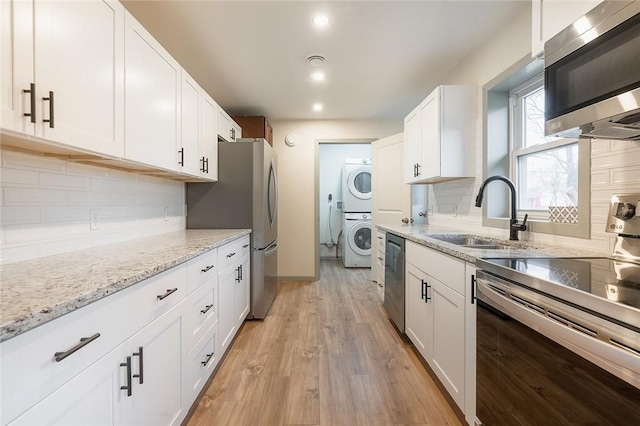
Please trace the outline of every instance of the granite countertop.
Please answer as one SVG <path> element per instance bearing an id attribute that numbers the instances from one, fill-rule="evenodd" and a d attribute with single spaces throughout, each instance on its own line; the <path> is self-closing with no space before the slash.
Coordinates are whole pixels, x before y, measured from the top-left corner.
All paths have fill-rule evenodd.
<path id="1" fill-rule="evenodd" d="M 406 239 L 472 263 L 481 258 L 551 257 L 585 257 L 602 256 L 602 254 L 580 250 L 556 247 L 548 245 L 532 243 L 524 241 L 511 241 L 485 235 L 429 225 L 376 225 L 380 229 L 402 237 Z M 470 248 L 441 241 L 432 237 L 444 235 L 465 235 L 495 241 L 497 245 L 509 246 L 505 249 L 490 249 Z"/>
<path id="2" fill-rule="evenodd" d="M 245 235 L 250 233 L 250 229 L 190 229 L 145 238 L 4 265 L 0 265 L 0 342 L 8 339 L 144 280 Z"/>

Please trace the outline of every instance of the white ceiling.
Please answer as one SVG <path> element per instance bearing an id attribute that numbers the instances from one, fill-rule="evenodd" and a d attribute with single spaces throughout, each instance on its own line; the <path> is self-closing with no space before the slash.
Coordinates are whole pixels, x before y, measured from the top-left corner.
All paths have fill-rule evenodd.
<path id="1" fill-rule="evenodd" d="M 530 7 L 529 0 L 467 1 L 207 1 L 166 0 L 156 1 L 122 0 L 125 6 L 227 112 L 233 115 L 264 115 L 271 120 L 284 119 L 398 119 L 403 117 L 452 72 L 479 46 L 483 44 L 524 7 Z M 310 75 L 315 69 L 306 63 L 306 57 L 317 54 L 327 57 L 322 69 L 327 74 L 326 82 L 312 83 Z M 319 11 L 331 17 L 330 25 L 321 31 L 312 25 L 312 18 Z M 324 110 L 319 113 L 311 111 L 313 102 L 323 102 Z"/>

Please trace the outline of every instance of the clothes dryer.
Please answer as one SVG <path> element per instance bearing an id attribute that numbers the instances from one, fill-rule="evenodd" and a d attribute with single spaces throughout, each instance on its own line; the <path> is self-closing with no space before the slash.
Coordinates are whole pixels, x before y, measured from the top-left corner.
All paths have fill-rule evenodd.
<path id="1" fill-rule="evenodd" d="M 345 267 L 371 267 L 372 228 L 371 221 L 371 213 L 344 213 L 343 226 L 343 262 Z"/>
<path id="2" fill-rule="evenodd" d="M 371 158 L 360 158 L 358 159 L 346 159 L 343 169 L 342 189 L 343 197 L 343 211 L 348 213 L 355 212 L 371 212 Z"/>

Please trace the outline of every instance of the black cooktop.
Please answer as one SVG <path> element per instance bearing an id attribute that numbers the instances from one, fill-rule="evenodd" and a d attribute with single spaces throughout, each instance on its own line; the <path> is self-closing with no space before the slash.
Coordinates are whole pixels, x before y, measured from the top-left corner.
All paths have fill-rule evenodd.
<path id="1" fill-rule="evenodd" d="M 626 305 L 640 310 L 640 264 L 608 258 L 491 258 L 483 260 L 496 265 L 539 280 L 582 291 L 614 303 Z"/>

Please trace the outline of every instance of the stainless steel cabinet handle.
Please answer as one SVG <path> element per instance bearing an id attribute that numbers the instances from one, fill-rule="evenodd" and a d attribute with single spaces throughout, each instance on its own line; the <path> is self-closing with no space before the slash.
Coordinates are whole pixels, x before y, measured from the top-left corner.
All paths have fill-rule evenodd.
<path id="1" fill-rule="evenodd" d="M 167 289 L 166 293 L 162 295 L 158 295 L 157 298 L 158 300 L 162 300 L 169 296 L 178 290 L 178 288 L 174 288 L 172 289 Z"/>
<path id="2" fill-rule="evenodd" d="M 54 128 L 54 93 L 53 91 L 49 91 L 49 97 L 42 97 L 43 101 L 49 101 L 49 119 L 43 119 L 43 122 L 48 123 L 49 123 L 49 128 Z"/>
<path id="3" fill-rule="evenodd" d="M 30 89 L 25 89 L 24 88 L 23 93 L 29 93 L 30 95 L 30 111 L 31 112 L 27 113 L 22 114 L 26 117 L 30 117 L 30 122 L 32 123 L 36 123 L 36 92 L 35 85 L 34 83 L 30 83 Z"/>
<path id="4" fill-rule="evenodd" d="M 242 246 L 242 248 L 246 248 L 249 247 L 249 244 L 246 244 Z"/>
<path id="5" fill-rule="evenodd" d="M 209 265 L 207 266 L 203 269 L 201 269 L 201 272 L 204 273 L 208 272 L 210 269 L 214 268 L 214 265 Z"/>
<path id="6" fill-rule="evenodd" d="M 179 150 L 178 151 L 180 155 L 180 161 L 179 159 L 178 163 L 180 166 L 184 166 L 184 148 L 182 148 Z"/>
<path id="7" fill-rule="evenodd" d="M 201 364 L 202 366 L 206 367 L 207 365 L 213 357 L 214 353 L 209 353 L 211 354 L 207 354 L 206 357 L 205 361 L 202 361 Z"/>
<path id="8" fill-rule="evenodd" d="M 237 273 L 236 282 L 241 282 L 241 265 L 236 268 Z"/>
<path id="9" fill-rule="evenodd" d="M 54 357 L 56 362 L 60 362 L 61 361 L 72 354 L 81 349 L 101 336 L 99 332 L 89 337 L 82 337 L 79 343 L 74 346 L 66 351 L 62 352 L 58 352 L 54 353 Z"/>
<path id="10" fill-rule="evenodd" d="M 134 374 L 133 377 L 139 379 L 139 384 L 143 384 L 143 346 L 139 347 L 138 352 L 134 352 L 133 355 L 139 357 L 138 361 L 139 365 L 139 374 Z"/>
<path id="11" fill-rule="evenodd" d="M 429 299 L 431 299 L 428 295 L 428 290 L 431 286 L 426 282 L 423 280 L 421 280 L 422 290 L 421 299 L 423 299 L 427 304 Z"/>
<path id="12" fill-rule="evenodd" d="M 420 166 L 421 166 L 418 162 L 416 165 L 416 177 L 420 176 L 421 172 L 420 174 Z"/>
<path id="13" fill-rule="evenodd" d="M 132 394 L 132 385 L 131 364 L 131 357 L 129 356 L 127 357 L 126 358 L 126 362 L 119 365 L 122 367 L 126 367 L 127 371 L 127 385 L 125 386 L 121 386 L 120 390 L 126 390 L 127 392 L 127 396 L 131 396 Z"/>
<path id="14" fill-rule="evenodd" d="M 213 306 L 213 304 L 209 305 L 206 305 L 205 308 L 200 311 L 202 314 L 206 314 Z"/>
<path id="15" fill-rule="evenodd" d="M 207 157 L 205 160 L 206 168 L 207 169 L 203 171 L 208 174 L 209 172 L 209 160 Z"/>
<path id="16" fill-rule="evenodd" d="M 236 253 L 234 252 L 227 254 L 226 257 L 229 258 L 233 257 Z"/>
<path id="17" fill-rule="evenodd" d="M 383 258 L 382 257 L 378 257 L 378 260 L 383 261 Z"/>
<path id="18" fill-rule="evenodd" d="M 382 240 L 384 238 L 381 236 L 377 236 L 378 239 Z"/>

